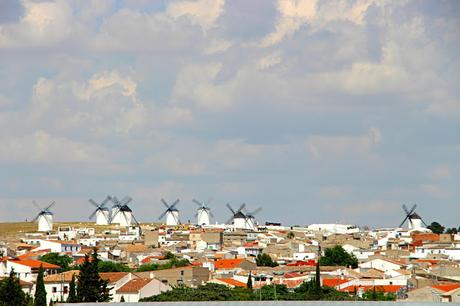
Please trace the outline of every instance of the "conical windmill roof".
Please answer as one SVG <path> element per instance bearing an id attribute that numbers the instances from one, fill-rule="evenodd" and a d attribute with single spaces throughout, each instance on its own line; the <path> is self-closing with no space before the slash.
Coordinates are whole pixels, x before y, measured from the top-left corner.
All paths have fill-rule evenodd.
<path id="1" fill-rule="evenodd" d="M 125 212 L 132 212 L 132 210 L 126 205 L 124 205 L 120 207 L 120 211 Z"/>
<path id="2" fill-rule="evenodd" d="M 421 217 L 415 212 L 413 213 L 408 217 L 411 219 L 421 219 Z"/>
<path id="3" fill-rule="evenodd" d="M 247 217 L 240 211 L 238 212 L 234 215 L 235 220 L 236 219 L 239 218 L 243 218 L 243 219 Z"/>

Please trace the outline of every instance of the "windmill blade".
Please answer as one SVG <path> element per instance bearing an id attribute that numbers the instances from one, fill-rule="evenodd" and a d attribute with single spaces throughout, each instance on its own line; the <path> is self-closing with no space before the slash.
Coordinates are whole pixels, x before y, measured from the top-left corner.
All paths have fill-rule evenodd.
<path id="1" fill-rule="evenodd" d="M 38 210 L 40 213 L 42 210 L 42 209 L 34 199 L 32 202 L 33 204 Z"/>
<path id="2" fill-rule="evenodd" d="M 49 211 L 49 209 L 55 205 L 55 201 L 53 201 L 43 210 L 45 211 Z"/>
<path id="3" fill-rule="evenodd" d="M 169 209 L 170 207 L 166 201 L 162 198 L 161 201 L 165 207 Z"/>
<path id="4" fill-rule="evenodd" d="M 198 213 L 195 213 L 194 217 L 197 218 L 198 217 Z"/>
<path id="5" fill-rule="evenodd" d="M 112 214 L 110 218 L 110 224 L 116 216 L 120 213 L 120 209 L 118 206 L 116 209 L 115 207 L 115 212 L 113 213 Z"/>
<path id="6" fill-rule="evenodd" d="M 213 199 L 211 196 L 206 203 L 206 207 L 207 206 L 213 201 Z"/>
<path id="7" fill-rule="evenodd" d="M 132 200 L 133 199 L 129 196 L 125 196 L 120 202 L 120 205 L 123 205 L 121 206 L 129 204 Z"/>
<path id="8" fill-rule="evenodd" d="M 136 218 L 135 218 L 134 214 L 131 215 L 133 219 L 134 220 L 136 225 L 139 226 L 140 226 L 140 224 Z"/>
<path id="9" fill-rule="evenodd" d="M 178 198 L 170 207 L 171 209 L 175 207 L 180 201 Z"/>
<path id="10" fill-rule="evenodd" d="M 120 203 L 117 197 L 115 196 L 111 197 L 110 199 L 114 204 L 114 206 L 120 206 Z"/>
<path id="11" fill-rule="evenodd" d="M 214 216 L 211 211 L 208 211 L 209 215 L 213 218 L 214 218 Z"/>
<path id="12" fill-rule="evenodd" d="M 232 220 L 233 222 L 234 217 L 233 216 L 225 222 L 227 223 L 225 224 L 231 224 Z"/>
<path id="13" fill-rule="evenodd" d="M 172 214 L 175 220 L 177 225 L 181 224 L 180 223 L 180 222 L 175 214 Z"/>
<path id="14" fill-rule="evenodd" d="M 251 212 L 247 212 L 247 215 L 250 216 L 254 217 L 255 215 L 259 213 L 262 209 L 262 207 L 260 207 L 255 210 L 256 211 Z"/>
<path id="15" fill-rule="evenodd" d="M 410 210 L 408 214 L 411 215 L 415 210 L 417 206 L 415 203 Z"/>
<path id="16" fill-rule="evenodd" d="M 407 215 L 409 215 L 410 214 L 408 209 L 407 208 L 405 204 L 403 204 L 402 207 L 406 214 Z"/>
<path id="17" fill-rule="evenodd" d="M 94 206 L 98 208 L 100 208 L 100 206 L 103 206 L 99 204 L 92 199 L 90 198 L 88 201 Z"/>
<path id="18" fill-rule="evenodd" d="M 226 205 L 228 209 L 232 212 L 233 215 L 237 214 L 236 213 L 230 205 L 228 202 Z"/>
<path id="19" fill-rule="evenodd" d="M 201 203 L 195 199 L 192 199 L 192 203 L 193 202 L 200 207 L 203 207 L 205 205 Z"/>
<path id="20" fill-rule="evenodd" d="M 107 203 L 107 202 L 111 200 L 111 198 L 108 194 L 107 196 L 101 204 L 101 206 L 105 206 Z"/>
<path id="21" fill-rule="evenodd" d="M 425 227 L 428 227 L 429 226 L 422 218 L 421 220 Z"/>
<path id="22" fill-rule="evenodd" d="M 404 224 L 409 217 L 409 215 L 406 215 L 406 216 L 403 220 L 399 226 L 401 228 L 402 228 Z"/>
<path id="23" fill-rule="evenodd" d="M 52 226 L 50 222 L 46 216 L 44 218 L 48 224 L 51 229 L 52 227 Z"/>
<path id="24" fill-rule="evenodd" d="M 169 209 L 165 210 L 158 218 L 160 220 L 164 217 L 169 210 Z"/>
<path id="25" fill-rule="evenodd" d="M 244 209 L 246 205 L 244 202 L 242 205 L 241 203 L 241 205 L 237 211 L 237 213 L 242 211 L 242 209 Z"/>
<path id="26" fill-rule="evenodd" d="M 89 216 L 89 220 L 91 220 L 96 214 L 100 209 L 101 208 L 96 208 L 98 209 L 94 210 L 94 212 Z"/>
<path id="27" fill-rule="evenodd" d="M 41 214 L 42 213 L 40 213 L 36 215 L 35 218 L 34 218 L 30 221 L 33 222 L 37 221 L 37 220 Z"/>

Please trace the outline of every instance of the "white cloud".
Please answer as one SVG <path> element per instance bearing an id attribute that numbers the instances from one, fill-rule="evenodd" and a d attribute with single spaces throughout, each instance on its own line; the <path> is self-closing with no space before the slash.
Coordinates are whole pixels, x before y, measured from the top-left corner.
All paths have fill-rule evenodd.
<path id="1" fill-rule="evenodd" d="M 308 152 L 315 158 L 320 158 L 324 156 L 333 155 L 365 154 L 369 154 L 375 146 L 381 143 L 382 137 L 380 130 L 374 127 L 369 129 L 367 134 L 359 136 L 309 136 L 305 143 Z"/>
<path id="2" fill-rule="evenodd" d="M 449 197 L 450 193 L 447 189 L 441 186 L 433 184 L 423 184 L 421 187 L 422 191 L 426 194 L 434 198 L 442 199 L 445 198 Z"/>
<path id="3" fill-rule="evenodd" d="M 174 18 L 185 16 L 190 19 L 192 23 L 200 25 L 204 31 L 210 29 L 214 24 L 219 16 L 222 14 L 225 2 L 224 0 L 199 0 L 195 1 L 186 1 L 174 2 L 169 5 L 166 13 Z"/>
<path id="4" fill-rule="evenodd" d="M 448 178 L 451 176 L 451 172 L 449 167 L 445 165 L 440 165 L 433 167 L 428 171 L 428 175 L 431 179 L 436 180 L 440 180 Z"/>
<path id="5" fill-rule="evenodd" d="M 3 148 L 0 152 L 0 161 L 3 163 L 58 163 L 91 163 L 108 161 L 108 156 L 104 149 L 97 145 L 75 141 L 62 137 L 55 137 L 44 131 L 39 131 L 19 137 L 6 136 L 2 138 Z"/>

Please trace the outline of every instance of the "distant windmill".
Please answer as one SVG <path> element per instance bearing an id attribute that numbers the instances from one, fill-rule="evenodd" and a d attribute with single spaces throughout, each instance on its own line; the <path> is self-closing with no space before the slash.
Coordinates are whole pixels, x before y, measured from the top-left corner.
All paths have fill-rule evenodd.
<path id="1" fill-rule="evenodd" d="M 422 220 L 422 219 L 415 211 L 415 210 L 417 206 L 415 203 L 409 211 L 406 206 L 403 203 L 402 207 L 406 215 L 405 217 L 399 226 L 400 227 L 402 227 L 406 221 L 407 219 L 408 223 L 408 228 L 409 230 L 418 229 L 423 229 L 422 222 L 425 227 L 429 226 Z"/>
<path id="2" fill-rule="evenodd" d="M 51 207 L 55 205 L 54 201 L 50 203 L 47 207 L 43 208 L 42 208 L 38 205 L 36 201 L 32 201 L 33 205 L 37 208 L 39 212 L 36 216 L 31 222 L 33 222 L 37 221 L 38 223 L 38 231 L 43 232 L 47 232 L 52 231 L 53 227 L 53 214 L 50 210 Z"/>
<path id="3" fill-rule="evenodd" d="M 89 199 L 89 202 L 97 208 L 94 211 L 89 217 L 90 221 L 95 215 L 96 217 L 96 225 L 108 225 L 110 222 L 110 213 L 109 209 L 105 206 L 107 202 L 111 200 L 111 196 L 107 196 L 102 203 L 99 204 L 92 199 Z"/>
<path id="4" fill-rule="evenodd" d="M 209 200 L 205 203 L 200 202 L 195 199 L 191 200 L 199 207 L 196 214 L 195 213 L 195 217 L 197 217 L 197 224 L 200 225 L 209 225 L 210 223 L 210 216 L 214 218 L 214 216 L 211 212 L 209 206 L 208 206 L 211 200 Z"/>
<path id="5" fill-rule="evenodd" d="M 166 225 L 171 226 L 175 226 L 180 224 L 179 215 L 179 211 L 176 207 L 176 205 L 181 201 L 178 199 L 171 205 L 169 205 L 162 197 L 161 201 L 162 203 L 166 208 L 166 210 L 160 215 L 158 219 L 161 220 L 165 215 L 166 217 Z"/>
<path id="6" fill-rule="evenodd" d="M 121 226 L 129 226 L 134 222 L 132 222 L 134 218 L 132 211 L 128 205 L 132 200 L 132 198 L 128 196 L 124 197 L 122 200 L 118 200 L 118 198 L 114 196 L 109 199 L 114 203 L 112 209 L 110 222 L 111 221 L 112 224 L 118 224 Z"/>
<path id="7" fill-rule="evenodd" d="M 259 213 L 262 209 L 262 207 L 260 207 L 255 210 L 251 212 L 245 209 L 246 221 L 246 228 L 249 229 L 253 230 L 257 229 L 257 222 L 255 218 L 255 215 Z"/>
<path id="8" fill-rule="evenodd" d="M 226 205 L 229 210 L 231 211 L 232 215 L 232 217 L 225 223 L 230 224 L 234 223 L 233 224 L 235 228 L 242 228 L 242 229 L 246 228 L 246 216 L 242 213 L 242 209 L 246 206 L 246 204 L 242 203 L 238 210 L 235 211 L 228 202 Z"/>

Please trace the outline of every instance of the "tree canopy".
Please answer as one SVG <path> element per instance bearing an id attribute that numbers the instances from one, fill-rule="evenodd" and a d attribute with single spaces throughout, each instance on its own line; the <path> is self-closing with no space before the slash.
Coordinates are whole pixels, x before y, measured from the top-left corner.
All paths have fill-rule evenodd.
<path id="1" fill-rule="evenodd" d="M 92 259 L 90 260 L 88 255 L 85 255 L 85 262 L 81 265 L 77 283 L 77 298 L 78 302 L 105 302 L 110 300 L 109 287 L 107 289 L 108 281 L 101 279 L 98 270 L 99 259 L 97 257 L 97 253 L 95 249 L 91 256 Z"/>
<path id="2" fill-rule="evenodd" d="M 433 233 L 438 234 L 442 234 L 444 231 L 445 227 L 443 226 L 439 223 L 435 221 L 434 221 L 429 225 L 426 227 L 431 230 Z"/>
<path id="3" fill-rule="evenodd" d="M 256 258 L 256 262 L 257 266 L 262 266 L 273 267 L 278 266 L 278 263 L 272 260 L 272 259 L 269 254 L 263 253 L 262 254 L 258 254 Z"/>
<path id="4" fill-rule="evenodd" d="M 349 253 L 344 250 L 342 246 L 338 245 L 332 248 L 327 248 L 324 255 L 320 258 L 319 262 L 321 266 L 342 266 L 356 268 L 358 265 L 358 260 L 354 255 Z"/>
<path id="5" fill-rule="evenodd" d="M 46 299 L 47 293 L 45 289 L 44 280 L 44 270 L 42 266 L 40 266 L 36 282 L 36 286 L 34 300 L 34 306 L 47 306 L 47 301 Z"/>
<path id="6" fill-rule="evenodd" d="M 60 266 L 63 270 L 67 270 L 69 269 L 69 265 L 73 262 L 72 258 L 66 255 L 62 255 L 58 253 L 52 252 L 42 256 L 39 258 L 41 261 Z"/>
<path id="7" fill-rule="evenodd" d="M 98 266 L 98 272 L 130 272 L 133 270 L 125 264 L 116 262 L 104 261 L 99 261 Z"/>
<path id="8" fill-rule="evenodd" d="M 14 270 L 11 270 L 9 277 L 5 278 L 4 280 L 0 281 L 0 306 L 25 306 L 30 305 L 31 301 L 31 297 L 26 295 L 22 289 L 20 285 L 19 279 L 15 275 Z"/>

